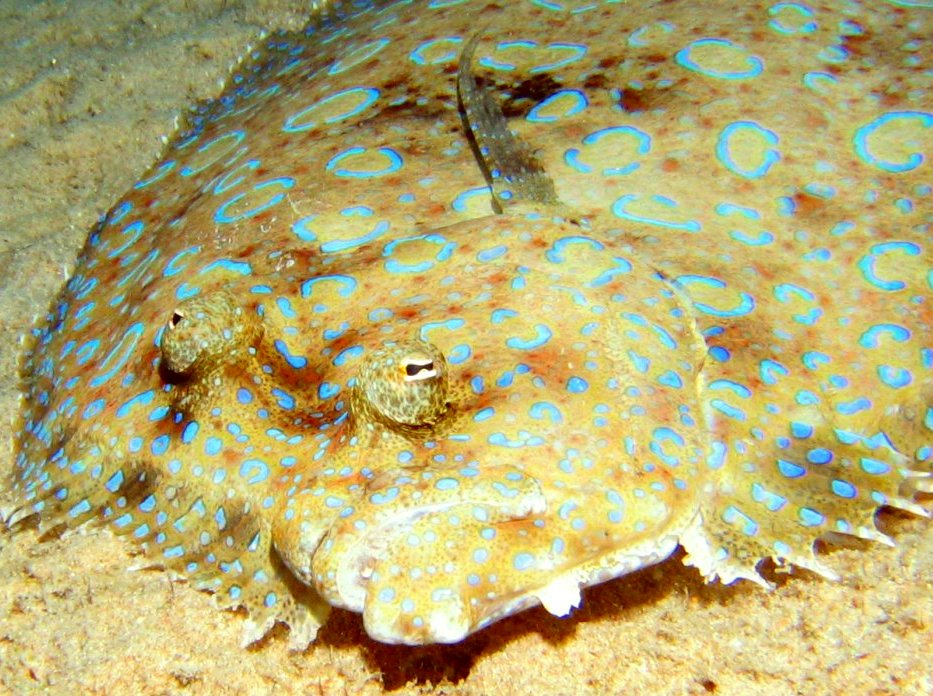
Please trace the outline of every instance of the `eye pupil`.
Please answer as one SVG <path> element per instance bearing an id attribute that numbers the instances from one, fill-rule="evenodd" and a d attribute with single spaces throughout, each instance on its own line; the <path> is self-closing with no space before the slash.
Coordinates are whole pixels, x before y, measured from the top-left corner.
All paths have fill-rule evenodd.
<path id="1" fill-rule="evenodd" d="M 170 324 L 173 328 L 177 326 L 182 320 L 184 318 L 183 315 L 177 312 L 174 312 L 171 318 Z"/>
<path id="2" fill-rule="evenodd" d="M 405 369 L 406 375 L 412 377 L 417 375 L 423 371 L 429 371 L 433 370 L 434 366 L 433 362 L 429 362 L 425 363 L 409 363 L 405 365 Z"/>

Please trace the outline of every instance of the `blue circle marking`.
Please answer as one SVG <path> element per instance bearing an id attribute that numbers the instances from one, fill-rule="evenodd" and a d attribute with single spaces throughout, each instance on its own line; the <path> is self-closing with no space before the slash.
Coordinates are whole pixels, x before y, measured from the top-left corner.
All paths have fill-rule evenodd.
<path id="1" fill-rule="evenodd" d="M 287 132 L 302 132 L 313 128 L 321 124 L 332 124 L 358 115 L 364 112 L 378 100 L 380 93 L 377 88 L 357 86 L 339 91 L 305 108 L 286 119 L 283 130 Z M 335 102 L 344 109 L 329 115 L 320 122 L 315 116 L 317 112 L 333 107 Z"/>
<path id="2" fill-rule="evenodd" d="M 270 470 L 269 466 L 265 461 L 258 459 L 247 459 L 242 462 L 239 471 L 239 475 L 246 480 L 248 484 L 253 485 L 265 481 L 270 476 Z"/>
<path id="3" fill-rule="evenodd" d="M 884 323 L 874 325 L 864 332 L 859 339 L 859 343 L 862 347 L 872 349 L 878 348 L 882 337 L 887 336 L 892 340 L 898 343 L 903 343 L 907 341 L 911 338 L 911 332 L 906 328 L 898 324 Z"/>
<path id="4" fill-rule="evenodd" d="M 239 130 L 226 133 L 220 135 L 207 142 L 197 149 L 196 153 L 203 153 L 216 150 L 216 152 L 211 152 L 211 156 L 203 163 L 193 167 L 186 165 L 179 170 L 179 175 L 185 177 L 193 176 L 203 171 L 218 161 L 230 152 L 246 138 L 246 132 Z"/>
<path id="5" fill-rule="evenodd" d="M 777 134 L 753 121 L 737 121 L 726 126 L 721 132 L 716 145 L 716 155 L 720 162 L 733 173 L 748 179 L 757 179 L 766 175 L 774 164 L 782 158 L 780 152 L 776 147 L 780 141 Z M 761 160 L 753 166 L 747 161 L 740 165 L 738 160 L 753 159 L 740 156 L 738 150 L 749 148 L 755 149 L 755 158 Z"/>
<path id="6" fill-rule="evenodd" d="M 588 101 L 584 93 L 579 90 L 569 89 L 556 92 L 539 103 L 530 110 L 526 116 L 526 120 L 537 123 L 550 123 L 577 115 L 586 109 L 588 105 Z"/>
<path id="7" fill-rule="evenodd" d="M 385 246 L 382 255 L 386 258 L 385 269 L 391 273 L 418 273 L 427 271 L 434 266 L 436 262 L 443 262 L 450 258 L 457 245 L 439 234 L 418 235 L 394 240 Z M 441 247 L 437 252 L 433 259 L 425 259 L 415 263 L 403 263 L 392 257 L 398 247 L 404 244 L 421 240 L 430 242 Z"/>
<path id="8" fill-rule="evenodd" d="M 741 316 L 754 311 L 755 303 L 753 296 L 744 292 L 739 293 L 740 301 L 734 308 L 720 308 L 701 302 L 694 301 L 694 305 L 699 311 L 709 315 L 723 318 Z M 691 274 L 678 276 L 674 281 L 686 288 L 689 296 L 689 286 L 694 284 L 715 289 L 727 289 L 727 283 L 719 278 Z"/>
<path id="9" fill-rule="evenodd" d="M 123 240 L 120 246 L 110 251 L 107 255 L 108 258 L 113 259 L 118 257 L 131 246 L 135 244 L 140 238 L 145 229 L 145 224 L 141 221 L 137 220 L 125 226 L 121 233 Z"/>
<path id="10" fill-rule="evenodd" d="M 665 21 L 642 26 L 631 33 L 628 40 L 629 46 L 644 47 L 651 44 L 651 35 L 659 33 L 666 35 L 671 33 L 676 29 L 672 23 Z"/>
<path id="11" fill-rule="evenodd" d="M 141 322 L 136 322 L 129 327 L 100 364 L 98 369 L 103 372 L 94 377 L 89 383 L 94 388 L 101 386 L 111 379 L 121 369 L 129 362 L 141 337 L 145 331 L 145 325 Z"/>
<path id="12" fill-rule="evenodd" d="M 331 274 L 317 277 L 303 281 L 300 288 L 301 296 L 306 298 L 312 295 L 315 286 L 324 282 L 335 282 L 339 285 L 338 294 L 342 297 L 348 297 L 356 290 L 358 283 L 354 277 L 340 274 Z"/>
<path id="13" fill-rule="evenodd" d="M 565 53 L 566 56 L 549 63 L 545 63 L 534 66 L 528 71 L 532 74 L 552 71 L 570 64 L 584 57 L 588 51 L 587 46 L 581 44 L 561 43 L 552 43 L 540 49 L 536 41 L 525 40 L 499 42 L 496 48 L 496 52 L 513 50 L 526 51 L 542 50 L 553 53 Z M 516 65 L 490 56 L 483 56 L 478 62 L 485 67 L 501 71 L 511 71 L 516 69 Z"/>
<path id="14" fill-rule="evenodd" d="M 634 126 L 614 126 L 601 129 L 585 136 L 582 141 L 584 146 L 602 152 L 614 142 L 619 141 L 632 141 L 637 155 L 642 156 L 650 152 L 652 143 L 650 135 Z M 582 152 L 576 148 L 570 148 L 565 152 L 564 159 L 567 164 L 578 171 L 585 174 L 593 172 L 593 167 L 586 162 Z M 618 176 L 630 174 L 640 167 L 640 161 L 630 161 L 625 163 L 620 162 L 616 166 L 604 167 L 601 171 L 602 176 Z M 601 142 L 605 140 L 610 142 Z"/>
<path id="15" fill-rule="evenodd" d="M 213 194 L 218 195 L 223 194 L 241 184 L 249 173 L 254 171 L 260 167 L 261 161 L 258 159 L 252 158 L 238 165 L 218 178 L 213 187 Z"/>
<path id="16" fill-rule="evenodd" d="M 462 41 L 461 37 L 445 37 L 425 41 L 412 51 L 409 57 L 411 61 L 420 66 L 441 64 L 450 62 L 457 59 L 459 52 L 458 48 Z"/>
<path id="17" fill-rule="evenodd" d="M 295 221 L 292 225 L 292 232 L 302 241 L 309 242 L 317 240 L 317 233 L 310 227 L 310 223 L 318 216 L 315 215 L 311 215 Z"/>
<path id="18" fill-rule="evenodd" d="M 687 69 L 709 77 L 732 80 L 753 78 L 758 76 L 763 72 L 764 64 L 761 58 L 750 54 L 742 47 L 735 44 L 728 40 L 715 38 L 706 38 L 693 41 L 675 55 L 675 60 L 678 64 Z M 730 59 L 726 62 L 732 63 L 740 59 L 744 60 L 747 66 L 746 70 L 726 70 L 705 66 L 703 62 L 703 56 L 697 55 L 706 52 L 711 48 L 728 55 Z"/>
<path id="19" fill-rule="evenodd" d="M 873 286 L 885 291 L 898 291 L 906 288 L 906 282 L 899 280 L 886 280 L 878 276 L 875 269 L 875 265 L 879 258 L 885 255 L 897 252 L 911 256 L 919 256 L 921 252 L 920 246 L 912 242 L 898 241 L 891 241 L 874 245 L 869 253 L 862 257 L 858 263 L 858 267 L 864 279 Z"/>
<path id="20" fill-rule="evenodd" d="M 158 168 L 156 172 L 151 175 L 147 178 L 137 181 L 133 186 L 134 189 L 142 189 L 160 180 L 173 170 L 176 164 L 176 160 L 171 160 L 161 164 Z"/>
<path id="21" fill-rule="evenodd" d="M 390 222 L 383 220 L 379 220 L 369 232 L 351 239 L 332 240 L 322 243 L 320 248 L 323 253 L 335 253 L 342 252 L 358 248 L 383 236 L 390 228 Z"/>
<path id="22" fill-rule="evenodd" d="M 182 258 L 189 255 L 197 255 L 201 250 L 201 246 L 195 246 L 184 249 L 173 256 L 166 264 L 162 273 L 163 277 L 168 277 L 176 275 L 182 271 L 187 267 L 187 263 L 183 264 L 179 264 Z"/>
<path id="23" fill-rule="evenodd" d="M 804 74 L 803 81 L 805 86 L 812 91 L 822 95 L 830 95 L 834 86 L 838 84 L 838 79 L 830 73 L 815 71 Z"/>
<path id="24" fill-rule="evenodd" d="M 266 189 L 274 189 L 279 190 L 262 203 L 237 213 L 227 212 L 248 194 L 244 193 L 237 194 L 219 206 L 214 215 L 214 219 L 217 224 L 225 224 L 255 217 L 283 201 L 287 195 L 283 192 L 289 190 L 295 185 L 295 180 L 290 177 L 279 177 L 256 184 L 253 188 L 254 191 L 262 191 Z"/>
<path id="25" fill-rule="evenodd" d="M 352 169 L 342 165 L 352 165 L 353 160 L 366 156 L 370 152 L 366 147 L 354 146 L 343 152 L 336 155 L 330 159 L 326 165 L 326 169 L 337 176 L 352 178 L 372 178 L 394 173 L 403 167 L 403 158 L 394 150 L 387 147 L 379 147 L 375 151 L 386 163 L 381 169 Z"/>
<path id="26" fill-rule="evenodd" d="M 333 63 L 326 73 L 330 75 L 334 75 L 339 74 L 371 58 L 377 54 L 390 43 L 390 39 L 386 38 L 381 38 L 350 50 L 340 59 Z"/>
<path id="27" fill-rule="evenodd" d="M 887 131 L 894 131 L 893 135 L 900 145 L 904 140 L 904 135 L 898 132 L 898 126 L 910 123 L 915 123 L 925 130 L 933 128 L 933 113 L 909 111 L 885 113 L 858 129 L 854 137 L 854 147 L 858 156 L 866 163 L 888 172 L 901 173 L 913 170 L 920 167 L 927 155 L 920 151 L 913 151 L 901 161 L 888 161 L 873 152 L 872 141 L 876 138 L 883 138 Z M 924 143 L 928 150 L 933 140 L 933 136 L 928 135 Z M 908 144 L 921 148 L 921 141 L 908 140 Z"/>
<path id="28" fill-rule="evenodd" d="M 617 217 L 639 223 L 696 233 L 701 230 L 701 224 L 697 221 L 692 219 L 682 220 L 667 219 L 638 214 L 630 211 L 631 205 L 641 202 L 642 196 L 638 194 L 627 194 L 622 196 L 613 203 L 612 212 Z M 663 208 L 673 210 L 679 207 L 678 203 L 665 196 L 655 194 L 648 197 L 651 202 Z"/>
<path id="29" fill-rule="evenodd" d="M 785 35 L 806 34 L 812 33 L 817 30 L 818 26 L 817 22 L 813 20 L 814 13 L 811 8 L 801 3 L 791 2 L 780 2 L 769 8 L 768 13 L 772 18 L 769 22 L 769 26 L 777 32 Z"/>
<path id="30" fill-rule="evenodd" d="M 529 339 L 526 339 L 515 336 L 511 337 L 506 340 L 506 345 L 511 348 L 522 350 L 532 350 L 540 347 L 546 344 L 551 338 L 553 334 L 551 330 L 545 325 L 540 323 L 535 325 L 535 336 Z"/>

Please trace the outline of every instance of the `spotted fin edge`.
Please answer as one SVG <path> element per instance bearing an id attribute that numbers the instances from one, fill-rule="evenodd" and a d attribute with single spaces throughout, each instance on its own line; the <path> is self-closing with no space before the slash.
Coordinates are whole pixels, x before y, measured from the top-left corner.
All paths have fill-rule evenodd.
<path id="1" fill-rule="evenodd" d="M 874 514 L 883 506 L 902 510 L 921 517 L 933 517 L 931 510 L 907 497 L 889 497 L 883 505 L 876 505 L 865 511 L 863 523 L 846 533 L 828 532 L 814 533 L 805 545 L 797 545 L 784 553 L 761 553 L 740 559 L 722 531 L 724 525 L 709 506 L 702 507 L 680 533 L 679 542 L 686 552 L 683 563 L 698 570 L 707 582 L 719 581 L 728 585 L 740 579 L 748 580 L 768 590 L 773 590 L 775 585 L 763 577 L 758 570 L 761 563 L 769 557 L 779 569 L 791 565 L 811 571 L 828 580 L 839 581 L 842 576 L 817 557 L 814 551 L 814 543 L 821 538 L 830 538 L 837 534 L 857 537 L 892 547 L 896 546 L 894 540 L 876 528 Z M 900 469 L 898 473 L 907 488 L 914 492 L 933 492 L 933 476 L 926 472 Z"/>

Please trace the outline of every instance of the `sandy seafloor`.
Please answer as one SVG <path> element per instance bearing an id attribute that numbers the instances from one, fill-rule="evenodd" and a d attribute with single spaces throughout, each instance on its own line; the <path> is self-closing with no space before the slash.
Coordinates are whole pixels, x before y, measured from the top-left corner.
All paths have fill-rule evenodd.
<path id="1" fill-rule="evenodd" d="M 769 594 L 746 582 L 733 587 L 705 586 L 698 574 L 675 559 L 585 592 L 583 608 L 571 619 L 555 619 L 539 608 L 503 621 L 457 645 L 415 649 L 380 645 L 368 639 L 357 616 L 337 611 L 308 651 L 290 654 L 282 627 L 248 650 L 239 647 L 243 616 L 214 609 L 210 597 L 159 571 L 128 572 L 134 561 L 131 545 L 100 531 L 39 543 L 34 531 L 0 538 L 0 693 L 303 693 L 578 694 L 582 693 L 681 694 L 933 694 L 933 524 L 905 515 L 882 512 L 880 525 L 899 541 L 896 549 L 860 543 L 828 549 L 827 560 L 845 579 L 833 584 L 805 572 L 776 576 L 779 589 Z M 31 2 L 0 0 L 0 368 L 0 467 L 11 467 L 10 421 L 15 409 L 18 339 L 60 288 L 92 223 L 155 161 L 179 111 L 195 100 L 215 95 L 233 60 L 266 28 L 300 28 L 308 4 L 290 0 L 231 1 L 213 0 Z"/>

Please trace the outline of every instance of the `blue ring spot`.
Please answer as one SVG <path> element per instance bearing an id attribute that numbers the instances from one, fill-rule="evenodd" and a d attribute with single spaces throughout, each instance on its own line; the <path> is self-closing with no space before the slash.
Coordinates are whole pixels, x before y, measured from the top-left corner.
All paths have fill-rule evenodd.
<path id="1" fill-rule="evenodd" d="M 238 186 L 244 182 L 248 173 L 254 171 L 260 167 L 261 162 L 257 159 L 250 159 L 222 175 L 216 182 L 213 187 L 213 194 L 218 195 L 222 194 Z"/>
<path id="2" fill-rule="evenodd" d="M 651 41 L 645 37 L 652 30 L 659 30 L 664 34 L 669 34 L 673 32 L 675 28 L 672 23 L 665 21 L 660 21 L 652 24 L 641 26 L 630 34 L 628 41 L 629 46 L 644 47 L 650 45 Z"/>
<path id="3" fill-rule="evenodd" d="M 485 263 L 492 261 L 501 257 L 508 252 L 508 247 L 505 245 L 497 245 L 477 252 L 476 257 L 478 261 Z"/>
<path id="4" fill-rule="evenodd" d="M 310 223 L 318 216 L 312 215 L 300 219 L 293 223 L 292 227 L 292 231 L 300 240 L 308 242 L 315 241 L 317 238 L 317 234 L 309 227 Z"/>
<path id="5" fill-rule="evenodd" d="M 288 363 L 292 367 L 296 369 L 303 369 L 308 363 L 307 358 L 301 355 L 291 354 L 289 349 L 286 343 L 280 339 L 275 339 L 273 344 L 276 350 Z"/>
<path id="6" fill-rule="evenodd" d="M 173 170 L 176 164 L 176 160 L 172 160 L 162 163 L 157 171 L 148 178 L 139 180 L 134 184 L 133 188 L 138 190 L 150 185 L 160 180 Z"/>
<path id="7" fill-rule="evenodd" d="M 924 162 L 924 154 L 920 152 L 912 152 L 902 162 L 886 161 L 873 154 L 870 141 L 875 133 L 889 125 L 907 121 L 917 121 L 922 128 L 926 129 L 933 128 L 933 114 L 925 112 L 903 111 L 886 113 L 858 129 L 854 137 L 854 145 L 857 155 L 865 162 L 886 171 L 894 173 L 903 173 L 917 168 Z M 902 142 L 904 137 L 899 137 L 897 141 Z"/>
<path id="8" fill-rule="evenodd" d="M 349 360 L 358 358 L 363 354 L 364 350 L 362 346 L 358 345 L 353 345 L 343 350 L 335 356 L 332 362 L 336 366 L 344 366 Z"/>
<path id="9" fill-rule="evenodd" d="M 777 134 L 753 121 L 739 121 L 728 124 L 721 132 L 716 144 L 716 155 L 720 162 L 733 173 L 748 179 L 756 179 L 765 176 L 774 164 L 781 159 L 781 154 L 775 147 L 779 141 Z M 751 137 L 762 143 L 761 152 L 761 161 L 755 166 L 750 168 L 739 165 L 736 161 L 732 151 L 731 142 L 736 136 L 747 138 Z"/>
<path id="10" fill-rule="evenodd" d="M 536 123 L 552 123 L 564 118 L 568 118 L 576 115 L 587 109 L 588 101 L 584 93 L 575 89 L 569 89 L 556 92 L 533 107 L 526 116 L 526 120 Z M 559 114 L 546 115 L 539 113 L 555 105 L 556 102 L 568 102 Z"/>
<path id="11" fill-rule="evenodd" d="M 357 86 L 339 91 L 305 108 L 286 119 L 283 130 L 287 132 L 300 132 L 311 129 L 319 124 L 313 119 L 306 120 L 307 116 L 317 110 L 328 105 L 336 100 L 345 100 L 356 95 L 363 97 L 357 102 L 351 105 L 348 101 L 348 108 L 344 111 L 325 118 L 321 123 L 328 124 L 335 123 L 360 114 L 376 102 L 380 95 L 379 89 L 369 87 L 361 87 Z"/>
<path id="12" fill-rule="evenodd" d="M 802 507 L 798 512 L 798 516 L 803 525 L 810 527 L 822 525 L 825 521 L 825 516 L 817 511 L 807 507 Z"/>
<path id="13" fill-rule="evenodd" d="M 285 200 L 286 193 L 279 192 L 271 196 L 263 203 L 239 213 L 231 214 L 227 212 L 229 208 L 235 205 L 247 195 L 243 193 L 237 194 L 219 206 L 215 212 L 214 219 L 217 224 L 224 224 L 254 217 Z M 260 191 L 269 187 L 275 187 L 286 191 L 294 187 L 295 181 L 292 177 L 279 177 L 254 185 L 253 191 Z"/>
<path id="14" fill-rule="evenodd" d="M 507 339 L 506 344 L 508 347 L 521 350 L 531 350 L 545 345 L 551 338 L 553 334 L 547 326 L 539 323 L 535 325 L 535 336 L 530 339 L 525 339 L 514 336 Z"/>
<path id="15" fill-rule="evenodd" d="M 174 255 L 167 263 L 162 273 L 163 277 L 171 277 L 183 271 L 187 266 L 187 264 L 178 265 L 178 262 L 185 256 L 194 254 L 195 255 L 201 251 L 201 246 L 194 246 L 183 250 Z"/>
<path id="16" fill-rule="evenodd" d="M 584 236 L 568 236 L 557 240 L 545 254 L 546 258 L 552 263 L 562 263 L 565 261 L 564 250 L 573 245 L 582 245 L 587 246 L 598 251 L 604 249 L 603 245 L 594 239 Z"/>
<path id="17" fill-rule="evenodd" d="M 457 59 L 459 52 L 455 47 L 462 43 L 462 39 L 458 37 L 444 37 L 446 38 L 431 39 L 424 42 L 411 52 L 409 56 L 410 60 L 419 66 L 434 65 L 449 62 Z M 451 45 L 450 49 L 443 53 L 429 57 L 428 54 L 437 48 L 446 45 Z"/>
<path id="18" fill-rule="evenodd" d="M 552 403 L 548 402 L 535 402 L 529 409 L 529 414 L 532 418 L 540 420 L 546 419 L 556 424 L 563 422 L 563 418 L 560 409 Z"/>
<path id="19" fill-rule="evenodd" d="M 170 443 L 170 436 L 166 434 L 162 434 L 155 438 L 152 442 L 150 447 L 151 451 L 154 456 L 161 456 L 166 452 Z"/>
<path id="20" fill-rule="evenodd" d="M 434 485 L 437 490 L 447 491 L 457 489 L 459 486 L 459 482 L 456 478 L 448 477 L 443 477 L 436 480 Z"/>
<path id="21" fill-rule="evenodd" d="M 86 420 L 94 417 L 97 415 L 106 407 L 107 403 L 105 399 L 100 398 L 91 402 L 85 409 L 82 414 L 82 418 Z"/>
<path id="22" fill-rule="evenodd" d="M 96 388 L 106 383 L 121 369 L 126 365 L 132 356 L 139 341 L 145 330 L 145 325 L 141 322 L 136 322 L 129 327 L 119 341 L 111 350 L 100 364 L 98 370 L 107 370 L 92 379 L 90 385 Z"/>
<path id="23" fill-rule="evenodd" d="M 267 463 L 259 459 L 247 459 L 242 462 L 239 471 L 239 475 L 246 480 L 247 483 L 251 485 L 263 482 L 270 476 L 270 469 Z"/>
<path id="24" fill-rule="evenodd" d="M 374 56 L 390 43 L 390 39 L 386 38 L 381 38 L 377 40 L 352 49 L 348 52 L 340 59 L 333 63 L 326 73 L 330 75 L 335 75 L 343 72 L 365 61 Z"/>
<path id="25" fill-rule="evenodd" d="M 740 303 L 731 309 L 722 309 L 700 302 L 694 302 L 694 306 L 703 313 L 713 316 L 725 318 L 745 315 L 753 311 L 755 307 L 754 298 L 748 293 L 740 292 Z M 698 284 L 719 289 L 724 289 L 728 286 L 724 281 L 713 277 L 694 275 L 684 275 L 676 278 L 675 282 L 685 287 L 691 284 Z"/>
<path id="26" fill-rule="evenodd" d="M 701 224 L 695 220 L 678 221 L 639 215 L 628 211 L 630 204 L 638 201 L 642 196 L 635 194 L 625 194 L 615 201 L 612 206 L 612 211 L 617 217 L 635 222 L 695 233 L 701 231 Z M 665 196 L 654 194 L 649 197 L 653 202 L 665 208 L 672 209 L 679 207 L 675 201 Z"/>
<path id="27" fill-rule="evenodd" d="M 201 268 L 197 273 L 200 275 L 216 270 L 228 271 L 243 276 L 247 276 L 252 275 L 252 266 L 247 262 L 239 261 L 235 261 L 228 259 L 219 259 Z"/>
<path id="28" fill-rule="evenodd" d="M 900 252 L 909 256 L 919 256 L 922 252 L 920 246 L 912 242 L 892 241 L 874 245 L 869 253 L 862 257 L 858 263 L 858 267 L 866 281 L 878 288 L 885 291 L 897 291 L 906 288 L 906 283 L 899 280 L 884 280 L 875 273 L 875 264 L 880 256 L 894 252 Z"/>
<path id="29" fill-rule="evenodd" d="M 632 126 L 613 126 L 596 131 L 585 136 L 582 141 L 585 146 L 596 146 L 605 138 L 609 137 L 614 140 L 620 138 L 634 140 L 637 155 L 645 155 L 650 152 L 652 144 L 651 136 L 643 131 Z M 579 150 L 572 148 L 566 151 L 565 158 L 566 163 L 583 174 L 592 172 L 592 167 L 581 160 Z M 626 175 L 635 171 L 641 166 L 636 160 L 623 165 L 603 168 L 601 172 L 601 176 L 617 176 Z"/>
<path id="30" fill-rule="evenodd" d="M 372 230 L 359 237 L 349 239 L 337 240 L 331 240 L 323 243 L 320 248 L 323 253 L 334 253 L 346 251 L 357 248 L 375 240 L 385 234 L 390 228 L 390 222 L 381 220 L 376 223 Z"/>
<path id="31" fill-rule="evenodd" d="M 218 136 L 209 141 L 201 146 L 196 152 L 201 153 L 209 151 L 230 140 L 234 141 L 226 148 L 221 147 L 214 156 L 202 164 L 193 168 L 186 165 L 179 170 L 179 175 L 183 177 L 188 177 L 193 176 L 203 171 L 218 161 L 231 151 L 245 139 L 246 135 L 244 131 L 236 130 Z"/>
<path id="32" fill-rule="evenodd" d="M 429 334 L 438 329 L 446 329 L 450 331 L 454 331 L 466 325 L 465 319 L 456 317 L 447 320 L 436 322 L 428 322 L 423 325 L 420 331 L 421 340 L 430 341 Z"/>
<path id="33" fill-rule="evenodd" d="M 449 363 L 454 365 L 462 363 L 471 357 L 472 353 L 471 347 L 466 344 L 458 344 L 452 349 L 447 356 L 447 359 Z"/>
<path id="34" fill-rule="evenodd" d="M 769 22 L 769 26 L 776 31 L 784 35 L 805 34 L 813 33 L 818 27 L 817 21 L 812 21 L 814 14 L 812 9 L 803 4 L 791 2 L 779 2 L 768 9 L 768 13 L 772 18 Z M 781 20 L 780 14 L 784 13 L 790 19 L 789 23 Z"/>
<path id="35" fill-rule="evenodd" d="M 495 409 L 492 407 L 486 407 L 478 411 L 473 417 L 474 422 L 481 422 L 486 420 L 492 417 L 495 413 Z"/>
<path id="36" fill-rule="evenodd" d="M 798 478 L 804 476 L 807 472 L 805 468 L 795 463 L 780 459 L 777 462 L 779 471 L 784 477 L 793 479 L 794 478 Z"/>
<path id="37" fill-rule="evenodd" d="M 131 246 L 135 244 L 140 238 L 145 228 L 145 224 L 141 221 L 137 220 L 127 225 L 122 231 L 121 235 L 126 238 L 121 245 L 108 253 L 107 257 L 113 259 L 118 257 Z"/>
<path id="38" fill-rule="evenodd" d="M 403 165 L 403 159 L 396 151 L 388 147 L 375 148 L 377 153 L 386 160 L 386 164 L 382 169 L 370 170 L 358 170 L 348 169 L 339 165 L 346 160 L 358 157 L 368 152 L 368 147 L 354 146 L 345 151 L 334 156 L 326 163 L 326 169 L 337 176 L 352 178 L 371 178 L 378 177 L 393 173 L 401 169 Z"/>
<path id="39" fill-rule="evenodd" d="M 910 371 L 904 368 L 897 368 L 887 365 L 880 365 L 877 369 L 880 379 L 888 386 L 894 388 L 902 388 L 912 383 L 912 375 Z"/>
<path id="40" fill-rule="evenodd" d="M 747 53 L 744 48 L 724 39 L 710 38 L 705 38 L 693 42 L 689 44 L 675 55 L 675 61 L 684 68 L 706 76 L 723 79 L 746 79 L 756 77 L 762 73 L 764 65 L 762 60 L 758 57 Z M 701 49 L 710 46 L 724 48 L 731 54 L 729 63 L 743 56 L 748 67 L 746 70 L 731 71 L 705 67 L 696 61 L 693 56 L 696 49 Z"/>
<path id="41" fill-rule="evenodd" d="M 440 234 L 430 234 L 399 238 L 385 245 L 382 255 L 386 259 L 384 268 L 391 273 L 422 273 L 433 267 L 436 262 L 447 261 L 452 255 L 458 244 L 448 240 Z M 403 244 L 422 240 L 441 246 L 433 260 L 427 259 L 411 264 L 402 263 L 395 259 L 391 258 L 398 246 Z"/>
<path id="42" fill-rule="evenodd" d="M 315 286 L 320 283 L 327 282 L 335 282 L 339 284 L 338 294 L 342 297 L 347 297 L 354 293 L 358 285 L 356 279 L 350 276 L 338 274 L 331 274 L 309 279 L 302 282 L 300 289 L 302 297 L 306 298 L 312 295 Z"/>
<path id="43" fill-rule="evenodd" d="M 187 423 L 183 429 L 181 439 L 184 444 L 190 444 L 196 438 L 199 431 L 199 423 L 195 419 Z"/>
<path id="44" fill-rule="evenodd" d="M 838 496 L 849 499 L 855 498 L 857 495 L 857 489 L 851 482 L 835 479 L 831 483 L 831 490 Z"/>
<path id="45" fill-rule="evenodd" d="M 859 343 L 862 347 L 873 349 L 878 347 L 882 336 L 888 336 L 893 340 L 899 343 L 903 343 L 910 339 L 912 333 L 906 328 L 897 324 L 885 323 L 874 325 L 864 332 L 859 339 Z"/>
<path id="46" fill-rule="evenodd" d="M 133 411 L 136 407 L 149 405 L 154 400 L 155 394 L 154 390 L 147 390 L 129 399 L 118 408 L 115 414 L 117 418 L 123 418 Z"/>
<path id="47" fill-rule="evenodd" d="M 466 212 L 468 203 L 472 198 L 479 198 L 484 201 L 488 200 L 491 195 L 491 189 L 488 185 L 465 190 L 456 196 L 451 205 L 454 210 L 461 213 Z"/>

